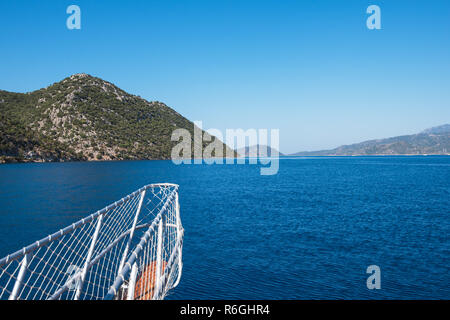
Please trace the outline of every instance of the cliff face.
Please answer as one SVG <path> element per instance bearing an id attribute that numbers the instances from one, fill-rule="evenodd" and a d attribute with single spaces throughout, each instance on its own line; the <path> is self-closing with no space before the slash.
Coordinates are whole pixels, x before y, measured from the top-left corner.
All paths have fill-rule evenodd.
<path id="1" fill-rule="evenodd" d="M 173 129 L 184 128 L 193 133 L 194 124 L 163 103 L 147 101 L 137 96 L 127 93 L 109 82 L 84 74 L 76 74 L 46 88 L 28 93 L 16 93 L 0 91 L 0 161 L 47 161 L 157 159 L 170 159 L 171 149 L 177 143 L 170 140 Z"/>

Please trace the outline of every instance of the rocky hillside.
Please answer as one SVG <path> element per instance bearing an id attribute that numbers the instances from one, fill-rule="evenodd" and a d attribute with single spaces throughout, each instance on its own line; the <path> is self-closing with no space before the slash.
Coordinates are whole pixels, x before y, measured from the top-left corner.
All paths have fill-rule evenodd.
<path id="1" fill-rule="evenodd" d="M 401 136 L 384 139 L 372 140 L 350 145 L 344 145 L 334 149 L 309 152 L 299 152 L 291 156 L 345 156 L 368 155 L 450 155 L 450 124 L 440 126 L 431 128 L 417 134 Z"/>
<path id="2" fill-rule="evenodd" d="M 177 128 L 184 128 L 190 131 L 193 137 L 194 124 L 163 103 L 159 102 L 149 102 L 137 96 L 129 94 L 110 83 L 101 79 L 84 74 L 76 74 L 46 88 L 28 93 L 17 93 L 0 91 L 0 162 L 31 161 L 66 161 L 148 159 L 170 159 L 172 146 L 178 143 L 170 141 L 173 130 Z"/>

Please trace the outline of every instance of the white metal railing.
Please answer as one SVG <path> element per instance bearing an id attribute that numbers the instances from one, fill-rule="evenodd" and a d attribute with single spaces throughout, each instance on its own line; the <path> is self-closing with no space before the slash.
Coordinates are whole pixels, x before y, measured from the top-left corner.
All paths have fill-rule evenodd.
<path id="1" fill-rule="evenodd" d="M 148 185 L 83 219 L 0 260 L 0 299 L 65 299 L 135 299 L 140 300 L 163 299 L 169 290 L 177 286 L 180 280 L 182 271 L 182 248 L 184 231 L 181 223 L 178 190 L 178 185 L 165 183 Z"/>

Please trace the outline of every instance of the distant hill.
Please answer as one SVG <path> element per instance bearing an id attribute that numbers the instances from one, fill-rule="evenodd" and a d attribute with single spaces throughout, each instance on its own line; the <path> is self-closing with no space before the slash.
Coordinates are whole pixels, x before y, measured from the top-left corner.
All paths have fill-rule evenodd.
<path id="1" fill-rule="evenodd" d="M 0 91 L 0 162 L 23 161 L 51 161 L 153 159 L 170 159 L 173 145 L 179 143 L 170 141 L 173 130 L 177 128 L 185 128 L 193 134 L 194 124 L 162 102 L 150 102 L 122 90 L 111 83 L 86 74 L 76 74 L 46 88 L 28 93 L 19 93 Z"/>
<path id="2" fill-rule="evenodd" d="M 425 134 L 430 134 L 439 135 L 443 134 L 450 133 L 450 124 L 446 124 L 439 126 L 430 128 L 423 131 L 422 133 Z"/>
<path id="3" fill-rule="evenodd" d="M 345 156 L 368 155 L 450 155 L 450 124 L 444 125 L 427 129 L 417 134 L 393 137 L 384 139 L 372 140 L 354 144 L 341 146 L 334 149 L 308 152 L 298 152 L 290 156 Z"/>
<path id="4" fill-rule="evenodd" d="M 285 156 L 284 155 L 275 149 L 267 146 L 265 145 L 255 145 L 253 146 L 241 148 L 237 150 L 238 156 L 239 157 L 258 157 L 259 153 L 258 152 L 260 148 L 262 148 L 261 150 L 266 153 L 269 158 L 273 155 L 281 156 Z"/>

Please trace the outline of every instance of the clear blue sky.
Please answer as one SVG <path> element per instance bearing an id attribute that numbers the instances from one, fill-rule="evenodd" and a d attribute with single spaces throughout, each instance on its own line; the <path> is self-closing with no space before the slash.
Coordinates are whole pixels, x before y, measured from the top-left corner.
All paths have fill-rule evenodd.
<path id="1" fill-rule="evenodd" d="M 85 72 L 112 82 L 127 91 L 150 100 L 163 101 L 191 120 L 202 120 L 205 128 L 280 128 L 280 151 L 291 152 L 328 148 L 369 139 L 414 133 L 428 127 L 450 122 L 450 0 L 441 1 L 283 0 L 240 0 L 82 1 L 27 1 L 16 0 L 0 2 L 0 89 L 23 92 L 41 88 L 75 73 Z M 371 4 L 380 5 L 382 15 L 382 30 L 367 30 L 365 9 Z M 71 4 L 80 5 L 82 13 L 82 30 L 66 29 L 66 8 Z"/>

